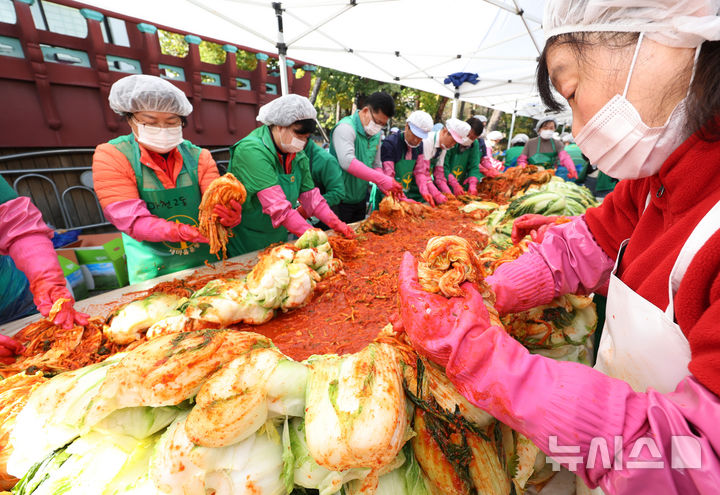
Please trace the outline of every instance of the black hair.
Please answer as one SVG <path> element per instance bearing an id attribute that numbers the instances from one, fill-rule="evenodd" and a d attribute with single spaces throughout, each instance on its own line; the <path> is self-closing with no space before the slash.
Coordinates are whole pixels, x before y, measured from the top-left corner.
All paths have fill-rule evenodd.
<path id="1" fill-rule="evenodd" d="M 364 106 L 369 106 L 373 112 L 380 111 L 389 118 L 393 117 L 395 113 L 395 104 L 392 96 L 384 92 L 374 92 L 364 100 Z"/>
<path id="2" fill-rule="evenodd" d="M 179 116 L 181 120 L 181 124 L 183 128 L 186 127 L 187 123 L 187 117 L 183 116 Z M 130 112 L 126 112 L 124 115 L 127 120 L 129 121 L 134 115 L 134 114 Z"/>
<path id="3" fill-rule="evenodd" d="M 316 130 L 316 121 L 313 119 L 302 119 L 304 120 L 299 120 L 293 123 L 291 127 L 294 132 L 298 134 L 313 134 Z"/>
<path id="4" fill-rule="evenodd" d="M 466 122 L 470 125 L 471 129 L 471 131 L 475 133 L 478 137 L 481 135 L 484 129 L 484 124 L 481 120 L 474 116 L 469 118 Z"/>
<path id="5" fill-rule="evenodd" d="M 696 66 L 694 79 L 691 85 L 687 101 L 687 126 L 691 134 L 700 131 L 701 139 L 712 142 L 720 140 L 720 41 L 705 41 L 702 46 Z M 561 111 L 565 106 L 553 96 L 547 63 L 547 53 L 553 46 L 568 45 L 579 59 L 582 55 L 582 49 L 586 47 L 601 44 L 615 48 L 624 48 L 637 42 L 638 33 L 611 32 L 603 33 L 592 33 L 578 32 L 554 36 L 547 41 L 539 60 L 536 76 L 537 85 L 541 99 L 550 111 Z"/>

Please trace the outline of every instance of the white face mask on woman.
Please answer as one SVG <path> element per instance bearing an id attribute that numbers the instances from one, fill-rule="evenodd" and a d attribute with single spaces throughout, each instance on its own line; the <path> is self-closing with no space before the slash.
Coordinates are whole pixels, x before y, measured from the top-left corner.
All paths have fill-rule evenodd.
<path id="1" fill-rule="evenodd" d="M 164 128 L 147 125 L 134 120 L 136 125 L 137 130 L 135 136 L 138 142 L 142 144 L 147 148 L 158 153 L 167 153 L 183 142 L 182 130 L 182 126 L 170 127 Z"/>
<path id="2" fill-rule="evenodd" d="M 304 149 L 307 143 L 306 141 L 297 138 L 293 136 L 291 139 L 290 143 L 282 143 L 281 146 L 283 152 L 291 154 L 299 152 Z"/>
<path id="3" fill-rule="evenodd" d="M 552 139 L 554 135 L 554 131 L 552 130 L 544 129 L 539 132 L 539 136 L 544 140 L 548 140 Z"/>
<path id="4" fill-rule="evenodd" d="M 632 179 L 651 176 L 658 172 L 666 160 L 687 136 L 685 129 L 685 99 L 679 102 L 663 126 L 651 128 L 643 122 L 637 110 L 626 98 L 630 81 L 644 33 L 640 33 L 623 94 L 615 96 L 602 107 L 588 122 L 576 138 L 576 143 L 593 164 L 610 177 L 618 179 Z M 699 46 L 696 55 L 696 63 L 699 52 Z"/>

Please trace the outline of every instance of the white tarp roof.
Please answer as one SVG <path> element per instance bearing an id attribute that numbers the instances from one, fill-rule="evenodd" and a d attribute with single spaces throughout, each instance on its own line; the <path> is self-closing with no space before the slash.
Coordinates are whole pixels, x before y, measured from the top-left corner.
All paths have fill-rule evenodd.
<path id="1" fill-rule="evenodd" d="M 536 59 L 544 43 L 541 25 L 543 0 L 286 0 L 282 3 L 285 41 L 288 45 L 287 57 L 387 82 L 393 82 L 450 97 L 454 95 L 454 86 L 442 83 L 447 75 L 456 72 L 478 73 L 480 81 L 477 85 L 462 84 L 459 99 L 509 112 L 517 108 L 519 114 L 533 116 L 543 113 L 534 86 Z M 83 3 L 186 31 L 270 52 L 276 52 L 278 25 L 272 1 L 263 0 L 84 0 Z"/>

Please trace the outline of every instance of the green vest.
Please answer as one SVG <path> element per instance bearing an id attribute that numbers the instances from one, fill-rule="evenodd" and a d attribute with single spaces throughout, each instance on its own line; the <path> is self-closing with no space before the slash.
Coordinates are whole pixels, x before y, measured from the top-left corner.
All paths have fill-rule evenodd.
<path id="1" fill-rule="evenodd" d="M 524 149 L 524 146 L 512 146 L 506 150 L 505 159 L 505 167 L 507 168 L 516 166 L 518 157 L 522 154 L 522 150 Z"/>
<path id="2" fill-rule="evenodd" d="M 365 132 L 357 110 L 352 116 L 345 117 L 336 125 L 331 134 L 331 143 L 330 150 L 331 154 L 337 158 L 336 152 L 332 143 L 332 135 L 339 124 L 350 124 L 354 129 L 356 134 L 355 143 L 355 157 L 367 166 L 372 167 L 374 161 L 381 141 L 381 134 L 379 133 L 369 138 Z M 367 196 L 369 183 L 350 174 L 343 170 L 343 176 L 345 188 L 345 194 L 343 203 L 347 203 L 352 204 L 364 202 Z"/>
<path id="3" fill-rule="evenodd" d="M 235 162 L 232 158 L 237 154 L 243 154 L 245 161 L 252 161 L 253 157 L 260 154 L 264 155 L 264 159 L 270 158 L 274 165 L 279 183 L 287 199 L 292 205 L 296 203 L 300 194 L 303 177 L 303 170 L 308 170 L 308 159 L 304 152 L 298 152 L 293 160 L 291 173 L 287 175 L 280 160 L 268 126 L 260 126 L 230 148 L 230 164 L 229 172 L 238 175 L 234 172 Z M 249 194 L 243 206 L 241 223 L 233 229 L 233 234 L 228 243 L 228 256 L 232 257 L 249 252 L 263 249 L 274 243 L 287 241 L 289 233 L 284 226 L 273 227 L 270 216 L 264 213 L 259 199 L 256 194 Z M 301 166 L 304 161 L 305 167 Z"/>
<path id="4" fill-rule="evenodd" d="M 140 162 L 140 149 L 133 135 L 129 134 L 108 141 L 126 157 L 132 166 L 136 179 L 140 198 L 146 202 L 149 212 L 156 216 L 172 222 L 186 224 L 197 227 L 201 194 L 198 177 L 198 163 L 201 149 L 185 140 L 177 148 L 183 159 L 183 166 L 177 178 L 176 188 L 166 189 L 153 170 Z M 128 265 L 129 282 L 132 284 L 200 265 L 212 258 L 207 244 L 180 242 L 160 242 L 138 241 L 123 233 L 123 239 Z"/>

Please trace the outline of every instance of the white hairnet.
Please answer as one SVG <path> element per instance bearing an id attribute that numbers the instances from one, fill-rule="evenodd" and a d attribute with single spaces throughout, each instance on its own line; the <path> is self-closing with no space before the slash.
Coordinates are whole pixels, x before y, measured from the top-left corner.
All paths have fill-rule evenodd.
<path id="1" fill-rule="evenodd" d="M 535 127 L 535 132 L 538 133 L 540 129 L 545 123 L 553 121 L 557 127 L 557 120 L 552 116 L 546 116 L 539 119 Z"/>
<path id="2" fill-rule="evenodd" d="M 427 133 L 431 131 L 433 127 L 434 123 L 432 117 L 426 112 L 421 110 L 417 110 L 408 115 L 407 122 L 412 124 L 421 130 L 422 132 Z"/>
<path id="3" fill-rule="evenodd" d="M 667 46 L 695 48 L 707 40 L 720 40 L 720 0 L 645 0 L 640 2 L 624 0 L 548 0 L 545 5 L 545 10 L 543 23 L 546 39 L 559 34 L 579 32 L 644 32 L 648 38 Z"/>
<path id="4" fill-rule="evenodd" d="M 487 139 L 493 141 L 497 141 L 495 142 L 502 140 L 504 136 L 502 132 L 495 130 L 494 131 L 490 131 L 487 135 Z"/>
<path id="5" fill-rule="evenodd" d="M 167 112 L 185 117 L 191 113 L 193 108 L 183 91 L 178 88 L 168 81 L 157 76 L 145 75 L 140 74 L 127 76 L 115 82 L 111 87 L 109 95 L 109 104 L 112 110 L 119 114 L 132 113 L 143 111 Z"/>
<path id="6" fill-rule="evenodd" d="M 295 94 L 288 94 L 275 99 L 261 107 L 257 116 L 257 120 L 266 125 L 275 125 L 283 127 L 287 127 L 298 121 L 308 119 L 315 119 L 317 115 L 317 111 L 310 102 L 308 98 Z"/>
<path id="7" fill-rule="evenodd" d="M 486 116 L 484 115 L 477 115 L 472 117 L 476 118 L 485 124 L 486 122 L 487 124 L 488 120 Z"/>
<path id="8" fill-rule="evenodd" d="M 523 133 L 519 133 L 513 137 L 510 143 L 510 146 L 515 146 L 519 144 L 525 144 L 529 141 L 529 137 L 528 135 Z"/>
<path id="9" fill-rule="evenodd" d="M 462 144 L 464 140 L 468 135 L 472 127 L 466 122 L 455 118 L 451 118 L 446 121 L 445 126 L 456 142 Z"/>
<path id="10" fill-rule="evenodd" d="M 561 135 L 561 141 L 562 141 L 566 143 L 573 143 L 575 142 L 573 137 L 571 133 L 567 132 L 566 132 Z"/>

